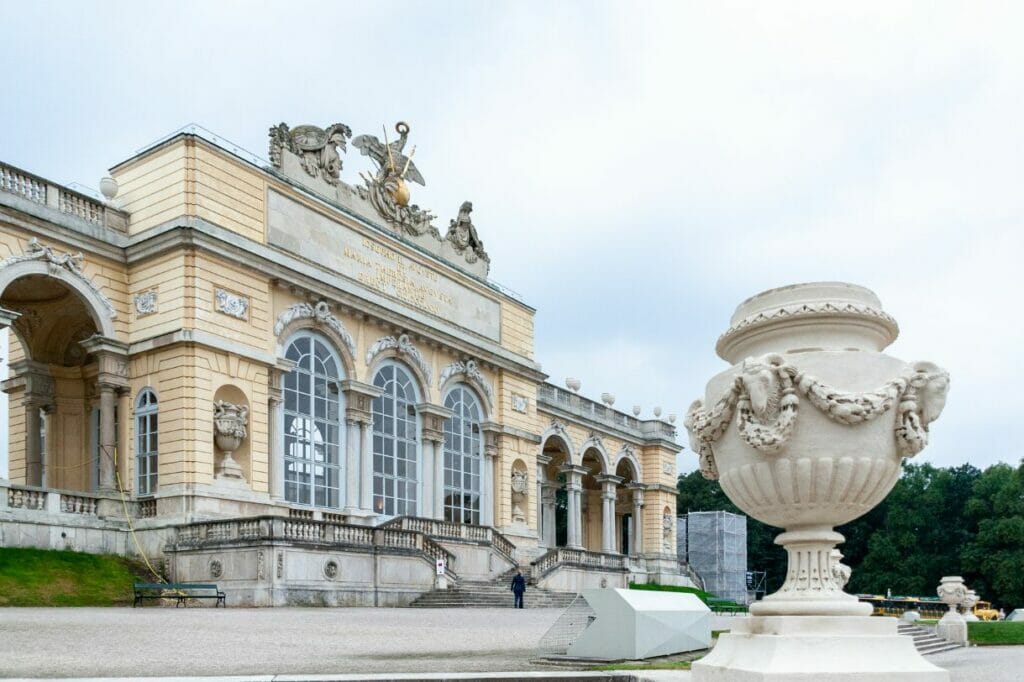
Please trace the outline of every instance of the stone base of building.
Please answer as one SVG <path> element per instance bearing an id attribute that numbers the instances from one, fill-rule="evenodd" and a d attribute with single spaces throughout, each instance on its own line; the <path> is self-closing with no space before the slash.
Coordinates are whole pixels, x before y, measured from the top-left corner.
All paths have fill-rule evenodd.
<path id="1" fill-rule="evenodd" d="M 695 682 L 808 682 L 819 680 L 862 682 L 876 681 L 881 682 L 949 682 L 949 673 L 929 663 L 917 652 L 911 637 L 897 634 L 897 618 L 871 617 L 783 616 L 737 618 L 729 633 L 722 634 L 710 654 L 692 665 L 692 677 Z"/>

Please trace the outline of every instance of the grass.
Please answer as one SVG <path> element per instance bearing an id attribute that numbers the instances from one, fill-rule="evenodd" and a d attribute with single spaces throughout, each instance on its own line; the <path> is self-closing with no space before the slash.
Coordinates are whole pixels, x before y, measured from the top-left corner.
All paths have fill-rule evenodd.
<path id="1" fill-rule="evenodd" d="M 665 585 L 651 584 L 641 584 L 630 582 L 628 588 L 636 590 L 677 592 L 694 594 L 704 602 L 707 603 L 709 599 L 715 599 L 713 594 L 703 591 L 693 587 Z"/>
<path id="2" fill-rule="evenodd" d="M 67 551 L 56 551 L 22 548 L 0 548 L 0 606 L 38 607 L 43 606 L 109 606 L 130 604 L 133 599 L 132 583 L 149 581 L 146 570 L 121 557 L 89 554 Z"/>
<path id="3" fill-rule="evenodd" d="M 1024 645 L 1024 621 L 1001 621 L 987 622 L 968 622 L 968 636 L 970 643 L 978 645 Z"/>

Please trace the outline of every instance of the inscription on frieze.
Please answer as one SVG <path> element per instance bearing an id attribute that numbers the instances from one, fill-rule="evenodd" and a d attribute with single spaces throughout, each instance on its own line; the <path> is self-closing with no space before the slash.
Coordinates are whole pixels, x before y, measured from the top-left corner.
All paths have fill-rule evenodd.
<path id="1" fill-rule="evenodd" d="M 268 239 L 270 243 L 321 264 L 361 284 L 369 289 L 396 299 L 416 309 L 448 321 L 497 341 L 500 337 L 500 307 L 497 302 L 459 283 L 449 276 L 414 261 L 388 245 L 359 233 L 271 190 L 268 194 Z"/>

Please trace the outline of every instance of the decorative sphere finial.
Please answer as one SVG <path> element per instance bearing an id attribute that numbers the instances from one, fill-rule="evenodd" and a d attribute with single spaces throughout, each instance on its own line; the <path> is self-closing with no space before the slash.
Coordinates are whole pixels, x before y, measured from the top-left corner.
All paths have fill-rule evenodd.
<path id="1" fill-rule="evenodd" d="M 99 189 L 108 202 L 112 201 L 117 195 L 119 190 L 119 186 L 116 180 L 109 176 L 102 178 L 99 184 Z"/>

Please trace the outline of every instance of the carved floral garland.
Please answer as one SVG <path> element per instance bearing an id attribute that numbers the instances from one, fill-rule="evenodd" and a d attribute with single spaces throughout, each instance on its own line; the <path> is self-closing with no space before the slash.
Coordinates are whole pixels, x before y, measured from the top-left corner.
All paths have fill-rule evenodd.
<path id="1" fill-rule="evenodd" d="M 366 364 L 370 365 L 375 357 L 385 350 L 394 349 L 411 360 L 421 372 L 427 382 L 431 383 L 432 372 L 421 352 L 411 341 L 407 334 L 396 336 L 388 336 L 380 338 L 368 349 L 366 357 Z"/>
<path id="2" fill-rule="evenodd" d="M 297 319 L 309 318 L 328 327 L 337 333 L 351 356 L 355 357 L 356 351 L 354 339 L 339 319 L 333 315 L 326 301 L 320 301 L 314 305 L 309 303 L 300 303 L 292 305 L 280 314 L 275 324 L 274 331 L 275 336 L 280 336 L 288 325 Z"/>
<path id="3" fill-rule="evenodd" d="M 928 441 L 928 424 L 936 419 L 944 403 L 949 381 L 948 373 L 931 363 L 916 363 L 908 368 L 907 374 L 893 379 L 877 390 L 858 393 L 840 391 L 786 363 L 779 354 L 769 354 L 761 358 L 745 360 L 740 374 L 719 401 L 708 411 L 699 399 L 691 405 L 684 423 L 690 435 L 691 447 L 699 454 L 701 471 L 705 478 L 718 479 L 712 446 L 725 432 L 735 415 L 739 434 L 747 444 L 766 454 L 778 453 L 792 435 L 798 415 L 799 392 L 828 417 L 842 424 L 853 425 L 869 421 L 889 411 L 899 401 L 895 432 L 898 450 L 901 455 L 911 457 L 923 450 Z M 923 403 L 918 395 L 924 392 Z"/>
<path id="4" fill-rule="evenodd" d="M 493 403 L 493 390 L 490 384 L 480 371 L 476 361 L 470 359 L 463 362 L 454 362 L 445 367 L 440 374 L 438 388 L 442 388 L 449 378 L 457 374 L 462 374 L 469 379 L 476 383 L 480 389 L 484 392 L 489 402 Z"/>

